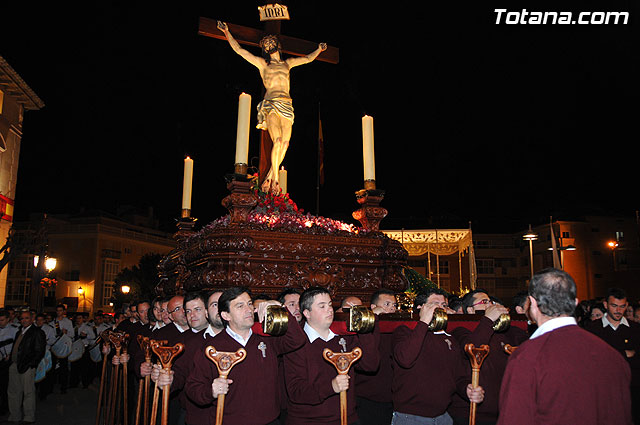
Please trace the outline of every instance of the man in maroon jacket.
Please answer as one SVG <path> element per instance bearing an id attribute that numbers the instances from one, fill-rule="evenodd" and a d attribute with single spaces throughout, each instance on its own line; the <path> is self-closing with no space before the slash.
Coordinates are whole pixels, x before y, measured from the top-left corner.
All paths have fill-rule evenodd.
<path id="1" fill-rule="evenodd" d="M 483 399 L 484 391 L 481 386 L 473 388 L 466 370 L 462 350 L 455 338 L 443 331 L 430 331 L 429 326 L 436 308 L 446 309 L 448 305 L 445 292 L 437 288 L 430 288 L 416 297 L 414 304 L 419 311 L 419 320 L 413 331 L 406 326 L 400 326 L 394 331 L 393 354 L 393 383 L 392 387 L 394 411 L 392 425 L 424 424 L 452 424 L 452 419 L 446 411 L 455 392 L 465 395 L 473 402 L 480 403 Z"/>
<path id="2" fill-rule="evenodd" d="M 501 387 L 499 425 L 559 424 L 603 425 L 610 424 L 628 425 L 632 424 L 629 386 L 631 377 L 629 366 L 622 356 L 600 339 L 579 327 L 573 315 L 577 303 L 575 283 L 569 274 L 556 269 L 546 269 L 534 275 L 529 285 L 530 317 L 539 326 L 529 340 L 521 344 L 509 359 Z"/>
<path id="3" fill-rule="evenodd" d="M 193 367 L 185 386 L 186 395 L 196 404 L 209 409 L 209 423 L 215 423 L 217 398 L 225 393 L 223 424 L 228 425 L 256 425 L 277 424 L 280 411 L 278 379 L 278 363 L 277 356 L 299 348 L 305 341 L 303 333 L 294 317 L 289 312 L 287 332 L 282 336 L 278 337 L 263 336 L 252 332 L 254 321 L 254 308 L 250 293 L 246 288 L 233 287 L 224 291 L 218 301 L 218 307 L 225 329 L 208 342 L 219 352 L 234 352 L 243 347 L 247 353 L 245 359 L 234 366 L 227 379 L 221 378 L 215 365 L 206 356 L 203 349 L 194 354 Z M 272 304 L 281 305 L 276 301 L 271 300 L 260 303 L 257 313 L 260 321 L 264 319 L 267 306 Z"/>
<path id="4" fill-rule="evenodd" d="M 585 328 L 602 339 L 616 350 L 626 359 L 630 366 L 632 375 L 631 388 L 632 411 L 634 422 L 640 423 L 640 324 L 626 319 L 625 314 L 628 304 L 627 296 L 624 290 L 617 288 L 610 288 L 604 305 L 606 312 L 601 319 L 588 322 Z"/>
<path id="5" fill-rule="evenodd" d="M 206 425 L 210 423 L 209 408 L 200 406 L 191 401 L 186 395 L 184 387 L 193 368 L 193 359 L 195 354 L 204 350 L 208 345 L 212 345 L 212 338 L 224 329 L 218 311 L 218 301 L 223 291 L 219 290 L 212 290 L 202 299 L 203 305 L 207 305 L 208 326 L 193 333 L 194 326 L 190 331 L 182 333 L 182 342 L 185 346 L 183 353 L 176 358 L 170 374 L 155 365 L 151 376 L 153 381 L 158 383 L 159 387 L 170 386 L 172 393 L 179 392 L 180 405 L 185 412 L 183 422 L 188 425 Z M 198 296 L 188 294 L 185 298 L 185 309 L 188 318 L 192 309 L 199 306 Z M 192 320 L 191 325 L 197 325 Z"/>
<path id="6" fill-rule="evenodd" d="M 308 339 L 307 343 L 300 349 L 285 355 L 284 362 L 286 385 L 289 397 L 287 425 L 308 425 L 313 424 L 340 425 L 340 392 L 347 391 L 348 424 L 359 423 L 356 411 L 355 392 L 350 382 L 354 377 L 354 367 L 369 371 L 375 371 L 378 366 L 378 350 L 379 332 L 377 326 L 373 333 L 354 335 L 335 335 L 330 328 L 335 316 L 329 291 L 321 287 L 314 287 L 304 291 L 300 299 L 301 310 L 305 318 L 304 331 Z M 349 375 L 338 375 L 335 367 L 323 358 L 323 349 L 328 348 L 334 352 L 349 352 L 359 346 L 362 350 L 362 356 L 349 371 Z"/>
<path id="7" fill-rule="evenodd" d="M 484 344 L 489 346 L 490 352 L 483 362 L 480 374 L 480 384 L 485 391 L 484 401 L 476 407 L 476 425 L 495 425 L 498 418 L 498 405 L 500 386 L 509 356 L 504 350 L 504 345 L 518 346 L 529 337 L 524 330 L 511 325 L 507 330 L 499 332 L 493 331 L 493 324 L 503 314 L 509 314 L 508 309 L 499 304 L 494 304 L 485 290 L 477 289 L 465 295 L 462 300 L 464 309 L 467 314 L 483 314 L 479 319 L 477 325 L 473 331 L 461 326 L 454 329 L 452 333 L 462 348 L 471 343 L 478 347 Z M 467 425 L 469 421 L 470 406 L 468 401 L 456 394 L 448 410 L 456 425 Z M 466 361 L 466 368 L 470 377 L 471 372 L 470 363 Z"/>
<path id="8" fill-rule="evenodd" d="M 374 372 L 366 372 L 356 369 L 355 382 L 357 413 L 360 420 L 363 424 L 374 425 L 387 425 L 391 422 L 393 411 L 391 388 L 392 382 L 392 351 L 393 333 L 381 333 L 378 349 L 379 357 L 379 368 Z M 397 302 L 393 291 L 386 289 L 380 289 L 373 294 L 370 301 L 370 307 L 375 315 L 395 313 L 397 308 Z"/>

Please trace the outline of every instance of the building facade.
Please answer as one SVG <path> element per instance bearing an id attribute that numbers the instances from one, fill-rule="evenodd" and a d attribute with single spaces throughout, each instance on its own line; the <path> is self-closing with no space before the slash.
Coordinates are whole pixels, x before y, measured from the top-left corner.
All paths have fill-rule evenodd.
<path id="1" fill-rule="evenodd" d="M 551 224 L 535 226 L 530 230 L 538 237 L 530 243 L 534 255 L 531 255 L 529 241 L 523 238 L 527 230 L 506 234 L 472 233 L 472 245 L 456 250 L 450 255 L 436 255 L 433 249 L 417 250 L 415 233 L 423 235 L 436 230 L 419 230 L 385 231 L 389 236 L 401 241 L 400 234 L 409 253 L 409 265 L 449 292 L 458 293 L 475 287 L 484 289 L 508 305 L 515 294 L 527 289 L 532 269 L 534 273 L 548 267 L 558 267 L 568 272 L 576 280 L 579 300 L 587 300 L 604 296 L 609 287 L 620 287 L 626 290 L 631 301 L 640 301 L 640 253 L 639 226 L 637 216 L 622 217 L 588 216 L 572 221 L 555 221 Z M 440 236 L 463 230 L 438 230 Z M 555 262 L 552 239 L 552 228 L 557 257 Z M 533 269 L 530 265 L 533 257 Z"/>
<path id="2" fill-rule="evenodd" d="M 55 270 L 50 274 L 57 282 L 53 287 L 41 289 L 43 298 L 42 308 L 50 311 L 58 303 L 66 303 L 70 311 L 91 312 L 98 310 L 113 311 L 111 304 L 116 276 L 125 268 L 136 266 L 145 254 L 166 254 L 175 247 L 175 242 L 171 234 L 163 232 L 115 217 L 105 215 L 87 214 L 74 217 L 48 216 L 45 221 L 41 217 L 35 218 L 28 223 L 16 223 L 15 228 L 20 232 L 38 233 L 37 229 L 44 228 L 48 256 L 56 259 Z M 15 306 L 32 303 L 33 297 L 31 293 L 37 286 L 33 280 L 35 273 L 34 254 L 20 256 L 9 264 L 5 304 Z"/>
<path id="3" fill-rule="evenodd" d="M 22 135 L 23 116 L 25 111 L 39 110 L 45 105 L 42 101 L 7 62 L 4 58 L 0 55 L 0 246 L 5 244 L 12 224 L 19 158 Z M 0 272 L 0 306 L 4 303 L 3 297 L 6 289 L 7 269 L 5 266 Z"/>

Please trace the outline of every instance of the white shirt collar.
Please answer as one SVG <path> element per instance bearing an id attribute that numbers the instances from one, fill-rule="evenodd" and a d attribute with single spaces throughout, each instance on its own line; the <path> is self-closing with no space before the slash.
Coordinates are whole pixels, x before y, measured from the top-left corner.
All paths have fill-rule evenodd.
<path id="1" fill-rule="evenodd" d="M 251 328 L 249 331 L 249 335 L 246 340 L 243 337 L 232 330 L 231 330 L 229 326 L 226 326 L 226 331 L 230 336 L 244 347 L 250 338 L 253 333 Z"/>
<path id="2" fill-rule="evenodd" d="M 163 327 L 164 327 L 164 323 L 161 321 L 157 321 L 152 329 L 152 331 L 155 330 L 157 330 Z"/>
<path id="3" fill-rule="evenodd" d="M 32 326 L 34 325 L 32 324 L 25 328 L 23 328 L 21 333 L 24 335 L 25 332 Z"/>
<path id="4" fill-rule="evenodd" d="M 607 319 L 607 314 L 605 313 L 601 320 L 602 320 L 603 327 L 610 326 L 616 331 L 619 326 L 620 325 L 624 325 L 628 327 L 630 327 L 629 323 L 626 318 L 626 317 L 623 316 L 621 320 L 617 326 L 613 326 L 615 325 Z"/>
<path id="5" fill-rule="evenodd" d="M 206 336 L 215 337 L 217 334 L 211 325 L 210 323 L 207 328 L 205 330 L 203 334 L 203 338 L 204 338 L 208 337 Z"/>
<path id="6" fill-rule="evenodd" d="M 547 333 L 562 327 L 573 325 L 577 325 L 575 318 L 571 316 L 567 316 L 565 317 L 561 317 L 553 318 L 547 321 L 537 328 L 535 332 L 531 335 L 530 339 L 533 339 Z"/>
<path id="7" fill-rule="evenodd" d="M 188 328 L 186 329 L 182 329 L 176 322 L 172 322 L 179 331 L 181 333 L 185 332 Z"/>
<path id="8" fill-rule="evenodd" d="M 312 343 L 317 339 L 319 338 L 326 342 L 330 341 L 332 339 L 337 335 L 330 330 L 329 329 L 329 333 L 326 339 L 321 336 L 318 332 L 307 323 L 305 322 L 304 328 L 303 328 L 308 337 L 308 338 L 311 344 Z"/>

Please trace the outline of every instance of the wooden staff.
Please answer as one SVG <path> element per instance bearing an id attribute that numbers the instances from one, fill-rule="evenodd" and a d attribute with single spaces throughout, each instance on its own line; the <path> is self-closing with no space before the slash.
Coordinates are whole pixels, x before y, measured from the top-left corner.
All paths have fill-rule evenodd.
<path id="1" fill-rule="evenodd" d="M 184 344 L 178 343 L 173 346 L 163 346 L 156 341 L 150 345 L 153 351 L 158 357 L 165 372 L 170 372 L 173 361 L 184 349 Z M 165 385 L 163 389 L 163 400 L 161 420 L 161 425 L 168 425 L 169 400 L 170 390 L 169 385 Z"/>
<path id="2" fill-rule="evenodd" d="M 141 416 L 140 412 L 143 406 L 142 407 L 143 388 L 145 397 L 144 408 L 144 415 L 143 424 L 148 425 L 148 397 L 149 383 L 150 375 L 140 379 L 137 398 L 135 421 L 135 425 L 139 425 L 140 417 Z M 137 335 L 137 341 L 141 350 L 145 356 L 145 361 L 149 363 L 151 362 L 150 347 L 150 343 L 149 338 L 141 335 Z"/>
<path id="3" fill-rule="evenodd" d="M 504 350 L 508 355 L 512 355 L 518 347 L 519 346 L 513 346 L 509 344 L 505 344 L 504 349 Z"/>
<path id="4" fill-rule="evenodd" d="M 144 425 L 155 425 L 157 421 L 157 407 L 159 399 L 159 389 L 157 380 L 154 385 L 154 391 L 152 401 L 152 406 L 151 410 L 150 421 Z M 152 344 L 158 343 L 163 346 L 169 342 L 166 340 L 150 340 L 150 349 Z M 157 365 L 161 365 L 160 361 L 158 361 Z"/>
<path id="5" fill-rule="evenodd" d="M 128 379 L 127 374 L 128 366 L 128 361 L 123 363 L 123 378 L 122 376 L 123 382 L 123 424 L 128 425 Z M 129 334 L 125 333 L 122 340 L 122 348 L 123 354 L 127 354 L 129 339 Z"/>
<path id="6" fill-rule="evenodd" d="M 118 393 L 119 379 L 119 364 L 113 367 L 112 384 L 111 409 L 109 424 L 113 425 L 115 421 L 117 400 L 119 392 Z M 111 345 L 116 349 L 116 356 L 120 356 L 122 347 L 122 342 L 124 335 L 122 332 L 112 332 L 109 334 L 109 338 Z"/>
<path id="7" fill-rule="evenodd" d="M 330 363 L 334 365 L 339 375 L 347 375 L 352 364 L 362 356 L 362 351 L 359 347 L 355 347 L 352 351 L 344 353 L 335 353 L 326 347 L 323 351 L 323 358 Z M 347 390 L 340 391 L 340 407 L 341 425 L 348 425 L 347 410 Z"/>
<path id="8" fill-rule="evenodd" d="M 104 391 L 106 384 L 106 379 L 105 381 L 106 373 L 106 364 L 108 356 L 103 353 L 103 356 L 100 385 L 95 422 L 95 425 L 99 425 L 101 415 L 103 398 Z M 101 334 L 104 346 L 109 346 L 108 335 L 111 331 L 107 329 Z"/>
<path id="9" fill-rule="evenodd" d="M 227 379 L 227 378 L 232 367 L 245 359 L 247 354 L 245 349 L 241 348 L 235 352 L 217 352 L 213 346 L 207 346 L 205 349 L 205 356 L 216 365 L 220 378 Z M 225 394 L 219 394 L 217 400 L 216 425 L 221 425 L 223 416 L 224 406 Z"/>
<path id="10" fill-rule="evenodd" d="M 471 343 L 465 344 L 465 351 L 471 362 L 472 374 L 472 387 L 475 388 L 479 386 L 479 373 L 483 362 L 489 353 L 490 349 L 488 345 L 484 344 L 477 348 Z M 470 401 L 470 406 L 469 425 L 475 425 L 476 419 L 476 403 Z"/>
<path id="11" fill-rule="evenodd" d="M 105 412 L 105 416 L 103 422 L 105 425 L 109 423 L 109 419 L 112 413 L 113 413 L 110 408 L 111 404 L 112 392 L 112 386 L 108 386 L 112 381 L 113 372 L 114 368 L 111 364 L 108 365 L 112 367 L 108 367 L 106 379 L 105 384 L 105 388 L 106 394 L 104 406 Z"/>
<path id="12" fill-rule="evenodd" d="M 157 409 L 159 398 L 159 389 L 157 381 L 156 381 L 154 385 L 154 391 L 152 399 L 152 404 L 151 408 L 150 421 L 148 425 L 155 425 L 157 422 Z M 161 365 L 160 361 L 156 364 Z"/>

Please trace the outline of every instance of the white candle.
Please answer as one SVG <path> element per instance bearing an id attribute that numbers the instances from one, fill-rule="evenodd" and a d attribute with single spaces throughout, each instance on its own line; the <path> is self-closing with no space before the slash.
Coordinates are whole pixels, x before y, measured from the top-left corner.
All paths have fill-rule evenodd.
<path id="1" fill-rule="evenodd" d="M 250 125 L 250 118 L 251 96 L 243 92 L 239 97 L 237 129 L 235 164 L 248 164 L 249 137 Z"/>
<path id="2" fill-rule="evenodd" d="M 192 190 L 193 168 L 193 160 L 187 156 L 184 160 L 184 169 L 183 186 L 183 190 L 182 209 L 191 210 L 191 194 Z"/>
<path id="3" fill-rule="evenodd" d="M 375 180 L 375 167 L 374 144 L 373 121 L 372 117 L 365 115 L 362 119 L 363 149 L 364 180 Z"/>
<path id="4" fill-rule="evenodd" d="M 279 171 L 279 185 L 283 194 L 287 193 L 287 172 L 283 166 L 282 166 L 280 170 Z"/>

